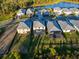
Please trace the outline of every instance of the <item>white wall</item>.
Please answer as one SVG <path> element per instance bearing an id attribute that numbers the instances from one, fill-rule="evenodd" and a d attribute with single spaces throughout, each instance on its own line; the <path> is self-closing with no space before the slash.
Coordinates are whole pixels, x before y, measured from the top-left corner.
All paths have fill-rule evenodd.
<path id="1" fill-rule="evenodd" d="M 27 32 L 30 32 L 30 29 L 17 29 L 17 32 L 20 34 L 27 34 Z"/>

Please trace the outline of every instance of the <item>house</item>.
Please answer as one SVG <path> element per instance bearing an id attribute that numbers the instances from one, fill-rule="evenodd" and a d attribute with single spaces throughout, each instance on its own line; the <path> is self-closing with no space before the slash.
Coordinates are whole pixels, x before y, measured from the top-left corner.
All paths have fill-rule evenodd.
<path id="1" fill-rule="evenodd" d="M 79 20 L 70 20 L 70 21 L 73 25 L 75 29 L 79 32 Z"/>
<path id="2" fill-rule="evenodd" d="M 43 21 L 33 21 L 33 31 L 35 35 L 41 35 L 45 33 L 45 22 Z"/>
<path id="3" fill-rule="evenodd" d="M 75 31 L 74 27 L 73 27 L 64 20 L 58 20 L 59 25 L 60 25 L 63 32 L 68 32 Z"/>
<path id="4" fill-rule="evenodd" d="M 35 12 L 35 15 L 38 17 L 42 16 L 41 10 L 39 10 Z"/>
<path id="5" fill-rule="evenodd" d="M 21 9 L 21 12 L 25 14 L 26 14 L 26 9 Z"/>
<path id="6" fill-rule="evenodd" d="M 28 21 L 22 22 L 21 22 L 18 24 L 17 31 L 19 34 L 28 34 L 26 33 L 30 32 L 32 24 L 31 26 L 31 22 L 27 20 Z"/>
<path id="7" fill-rule="evenodd" d="M 79 14 L 79 9 L 77 8 L 73 8 L 73 12 L 77 17 Z"/>
<path id="8" fill-rule="evenodd" d="M 19 18 L 23 15 L 26 14 L 26 9 L 19 9 L 19 11 L 17 13 L 16 17 Z"/>
<path id="9" fill-rule="evenodd" d="M 47 11 L 43 13 L 43 16 L 49 16 L 51 14 L 49 13 L 51 12 Z"/>
<path id="10" fill-rule="evenodd" d="M 53 8 L 53 13 L 54 11 L 55 15 L 61 15 L 62 13 L 62 9 L 58 7 L 54 7 L 56 8 Z"/>
<path id="11" fill-rule="evenodd" d="M 77 8 L 70 8 L 70 9 L 73 13 L 74 14 L 77 16 L 79 15 L 79 9 Z"/>
<path id="12" fill-rule="evenodd" d="M 48 32 L 51 33 L 57 31 L 62 31 L 58 28 L 57 28 L 53 22 L 54 21 L 48 21 L 47 24 Z"/>
<path id="13" fill-rule="evenodd" d="M 41 15 L 42 14 L 48 11 L 46 9 L 42 9 L 41 11 Z"/>
<path id="14" fill-rule="evenodd" d="M 75 10 L 74 13 L 76 16 L 79 16 L 79 10 Z"/>
<path id="15" fill-rule="evenodd" d="M 34 15 L 34 13 L 31 9 L 27 9 L 26 14 L 26 16 L 27 14 L 29 18 L 30 17 Z"/>
<path id="16" fill-rule="evenodd" d="M 47 24 L 47 28 L 49 35 L 55 38 L 60 37 L 62 37 L 62 34 L 60 29 L 56 23 L 53 22 L 55 21 L 48 21 Z"/>
<path id="17" fill-rule="evenodd" d="M 70 15 L 74 13 L 69 9 L 67 8 L 63 8 L 62 10 L 65 15 Z"/>
<path id="18" fill-rule="evenodd" d="M 41 13 L 41 10 L 38 10 L 35 14 L 38 19 L 43 19 L 43 17 Z"/>

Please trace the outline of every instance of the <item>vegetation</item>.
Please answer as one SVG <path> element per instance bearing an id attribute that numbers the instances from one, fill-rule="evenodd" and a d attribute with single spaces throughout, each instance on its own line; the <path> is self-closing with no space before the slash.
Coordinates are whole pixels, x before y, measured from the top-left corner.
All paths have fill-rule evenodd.
<path id="1" fill-rule="evenodd" d="M 64 33 L 65 37 L 66 35 L 66 39 L 64 38 L 51 38 L 46 34 L 47 35 L 42 35 L 41 37 L 41 35 L 34 37 L 34 36 L 30 34 L 31 35 L 27 34 L 29 35 L 22 35 L 16 34 L 15 39 L 14 37 L 14 41 L 11 47 L 11 48 L 13 50 L 9 51 L 9 53 L 1 57 L 0 58 L 1 59 L 28 59 L 26 58 L 31 59 L 52 59 L 50 58 L 56 59 L 54 58 L 61 59 L 65 59 L 63 58 L 69 59 L 76 58 L 78 59 L 79 53 L 78 54 L 79 50 L 78 46 L 79 44 L 79 33 L 77 32 L 71 32 L 69 33 Z M 40 0 L 42 1 L 38 0 L 0 0 L 0 21 L 6 20 L 12 17 L 14 17 L 14 15 L 19 8 L 26 8 L 27 6 L 31 6 L 32 3 L 34 7 L 35 6 L 38 6 L 42 4 L 44 4 L 48 2 L 49 5 L 50 3 L 56 1 L 54 0 L 55 1 L 49 0 Z M 1 36 L 4 31 L 4 29 L 2 28 L 0 28 L 0 34 Z M 20 18 L 26 18 L 27 16 L 25 15 Z M 59 0 L 57 0 L 58 3 Z M 39 5 L 37 4 L 39 3 Z M 51 14 L 52 16 L 52 13 Z"/>
<path id="2" fill-rule="evenodd" d="M 6 28 L 0 28 L 0 36 L 4 33 L 5 29 Z"/>
<path id="3" fill-rule="evenodd" d="M 60 0 L 40 0 L 42 1 L 38 0 L 34 0 L 34 2 L 33 6 L 44 6 L 45 5 L 58 3 Z"/>
<path id="4" fill-rule="evenodd" d="M 5 56 L 1 59 L 21 59 L 20 54 L 19 52 L 13 51 L 8 54 L 9 55 L 3 55 Z"/>
<path id="5" fill-rule="evenodd" d="M 16 11 L 21 8 L 26 8 L 26 7 L 31 5 L 33 1 L 34 0 L 0 0 L 0 20 L 5 20 L 10 18 L 8 17 L 13 17 Z M 4 15 L 5 17 L 6 18 L 3 17 Z M 9 16 L 6 16 L 7 15 Z"/>
<path id="6" fill-rule="evenodd" d="M 42 1 L 38 0 L 0 0 L 0 20 L 8 20 L 9 18 L 14 17 L 15 12 L 19 9 L 22 8 L 27 8 L 29 6 L 40 6 L 44 5 L 57 3 L 61 1 L 59 0 L 40 0 Z M 70 1 L 74 2 L 74 0 L 63 0 L 67 2 L 67 1 L 70 2 L 72 2 Z M 78 2 L 78 1 L 77 0 L 77 2 Z M 7 15 L 8 15 L 8 16 L 7 17 Z"/>
<path id="7" fill-rule="evenodd" d="M 17 33 L 13 46 L 12 44 L 12 49 L 8 54 L 3 56 L 2 59 L 27 59 L 25 58 L 32 59 L 39 59 L 46 58 L 44 59 L 48 58 L 48 59 L 52 58 L 56 58 L 60 59 L 64 58 L 69 59 L 70 57 L 70 59 L 74 58 L 78 59 L 79 57 L 78 58 L 79 53 L 78 55 L 79 50 L 78 46 L 79 42 L 79 38 L 73 38 L 75 39 L 73 40 L 70 39 L 74 37 L 72 37 L 71 38 L 72 33 L 71 36 L 69 33 L 65 33 L 66 37 L 68 37 L 66 41 L 64 38 L 51 38 L 47 35 L 40 36 L 42 35 L 38 36 L 34 37 L 35 36 L 31 36 L 31 34 L 29 35 L 30 34 L 26 35 L 18 35 Z M 77 34 L 75 31 L 74 34 L 79 35 L 77 31 Z M 73 36 L 75 37 L 77 36 Z"/>
<path id="8" fill-rule="evenodd" d="M 79 4 L 79 1 L 77 0 L 40 0 L 42 1 L 38 0 L 34 0 L 34 2 L 33 6 L 42 6 L 51 4 L 55 4 L 61 2 L 61 1 L 64 2 L 70 2 Z"/>

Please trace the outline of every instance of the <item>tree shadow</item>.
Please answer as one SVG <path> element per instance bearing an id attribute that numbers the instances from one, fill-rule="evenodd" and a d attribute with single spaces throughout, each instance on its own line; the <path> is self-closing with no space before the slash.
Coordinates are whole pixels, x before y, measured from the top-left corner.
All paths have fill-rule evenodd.
<path id="1" fill-rule="evenodd" d="M 39 46 L 40 40 L 41 42 L 41 37 L 39 36 L 36 37 L 29 35 L 27 39 L 24 41 L 20 47 L 21 49 L 20 50 L 21 52 L 23 48 L 23 52 L 20 54 L 22 55 L 21 58 L 23 58 L 26 59 L 24 58 L 33 59 L 34 57 L 34 55 L 36 47 Z M 24 55 L 25 55 L 25 56 L 24 57 Z"/>
<path id="2" fill-rule="evenodd" d="M 21 37 L 21 35 L 19 35 L 16 31 L 16 33 L 8 49 L 8 53 L 12 50 L 14 46 L 18 43 Z"/>

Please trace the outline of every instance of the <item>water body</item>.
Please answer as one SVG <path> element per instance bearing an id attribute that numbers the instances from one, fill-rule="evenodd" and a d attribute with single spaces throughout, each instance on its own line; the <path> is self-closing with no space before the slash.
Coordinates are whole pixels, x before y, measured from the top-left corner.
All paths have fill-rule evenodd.
<path id="1" fill-rule="evenodd" d="M 62 2 L 52 5 L 48 5 L 43 7 L 46 8 L 53 8 L 57 7 L 64 8 L 79 8 L 79 4 L 72 3 L 68 2 Z"/>

